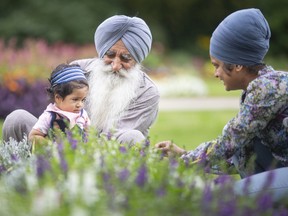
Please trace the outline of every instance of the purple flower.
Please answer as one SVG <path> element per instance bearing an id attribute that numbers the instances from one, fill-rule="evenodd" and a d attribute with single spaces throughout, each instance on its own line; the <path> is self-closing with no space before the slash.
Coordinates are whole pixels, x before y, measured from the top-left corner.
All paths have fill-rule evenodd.
<path id="1" fill-rule="evenodd" d="M 38 178 L 39 178 L 43 177 L 44 173 L 51 168 L 50 165 L 49 161 L 42 155 L 38 155 L 36 159 L 36 173 Z"/>
<path id="2" fill-rule="evenodd" d="M 57 147 L 57 149 L 59 154 L 62 153 L 63 153 L 64 149 L 64 147 L 63 140 L 59 137 L 58 136 L 56 141 Z"/>
<path id="3" fill-rule="evenodd" d="M 82 139 L 84 143 L 87 143 L 88 141 L 88 135 L 87 131 L 83 130 Z"/>
<path id="4" fill-rule="evenodd" d="M 121 145 L 119 148 L 119 151 L 122 153 L 127 153 L 127 150 L 125 146 Z"/>
<path id="5" fill-rule="evenodd" d="M 109 131 L 107 134 L 107 140 L 111 140 L 112 138 L 112 133 Z"/>
<path id="6" fill-rule="evenodd" d="M 207 159 L 207 155 L 206 152 L 203 151 L 199 156 L 198 160 L 199 159 L 200 160 L 199 163 L 200 163 L 203 164 L 201 163 L 205 164 Z"/>
<path id="7" fill-rule="evenodd" d="M 60 141 L 58 142 L 57 143 L 57 148 L 60 160 L 60 166 L 64 174 L 66 175 L 68 171 L 68 165 L 66 159 L 65 161 L 64 152 L 64 145 L 62 140 L 58 139 Z"/>
<path id="8" fill-rule="evenodd" d="M 126 169 L 121 170 L 118 174 L 118 176 L 121 182 L 123 182 L 127 180 L 130 174 L 129 170 L 125 168 Z"/>
<path id="9" fill-rule="evenodd" d="M 267 193 L 262 193 L 264 194 L 259 194 L 261 195 L 257 198 L 258 210 L 264 212 L 267 210 L 271 209 L 273 207 L 273 203 L 271 195 Z"/>
<path id="10" fill-rule="evenodd" d="M 109 173 L 105 172 L 102 173 L 103 185 L 105 189 L 108 193 L 109 194 L 112 196 L 114 196 L 115 190 L 113 184 L 110 183 L 110 178 L 111 178 Z"/>
<path id="11" fill-rule="evenodd" d="M 12 153 L 11 155 L 10 155 L 12 160 L 14 161 L 18 161 L 18 159 L 17 155 Z"/>
<path id="12" fill-rule="evenodd" d="M 170 161 L 170 168 L 177 168 L 178 166 L 178 162 L 175 158 L 171 158 L 173 159 L 170 159 L 169 163 Z"/>
<path id="13" fill-rule="evenodd" d="M 148 177 L 147 170 L 147 168 L 145 164 L 142 164 L 138 170 L 137 176 L 136 177 L 135 182 L 139 187 L 143 187 L 147 181 Z"/>
<path id="14" fill-rule="evenodd" d="M 150 140 L 148 139 L 146 139 L 144 143 L 144 147 L 146 148 L 150 146 Z"/>
<path id="15" fill-rule="evenodd" d="M 7 170 L 4 165 L 0 165 L 0 174 L 6 171 Z"/>
<path id="16" fill-rule="evenodd" d="M 205 206 L 206 204 L 209 205 L 209 204 L 212 200 L 212 191 L 210 186 L 209 185 L 205 185 L 205 187 L 203 191 L 203 194 L 202 201 Z"/>
<path id="17" fill-rule="evenodd" d="M 73 137 L 71 130 L 66 130 L 66 132 L 67 138 L 70 144 L 72 149 L 75 150 L 77 147 L 78 142 L 75 138 L 74 140 Z"/>
<path id="18" fill-rule="evenodd" d="M 107 183 L 110 179 L 110 177 L 109 173 L 104 172 L 103 171 L 102 176 L 103 181 Z"/>
<path id="19" fill-rule="evenodd" d="M 227 216 L 234 215 L 234 214 L 236 210 L 236 202 L 233 198 L 232 200 L 226 201 L 228 202 L 223 202 L 221 201 L 219 205 L 219 215 L 223 216 Z"/>
<path id="20" fill-rule="evenodd" d="M 68 171 L 68 166 L 67 162 L 64 158 L 63 156 L 61 157 L 60 158 L 60 166 L 64 174 L 66 175 Z"/>
<path id="21" fill-rule="evenodd" d="M 218 185 L 219 184 L 223 186 L 227 183 L 231 181 L 231 176 L 227 175 L 222 175 L 218 176 L 215 180 L 214 178 L 214 183 Z"/>
<path id="22" fill-rule="evenodd" d="M 209 165 L 205 165 L 204 168 L 204 172 L 209 173 L 211 171 L 211 167 Z M 203 163 L 203 165 L 204 165 L 204 164 Z"/>
<path id="23" fill-rule="evenodd" d="M 9 85 L 0 84 L 0 99 L 2 103 L 6 105 L 0 108 L 0 117 L 5 117 L 16 108 L 22 108 L 30 112 L 36 116 L 38 116 L 42 113 L 46 106 L 47 102 L 47 96 L 45 90 L 47 83 L 40 80 L 35 83 L 31 84 L 27 80 L 23 79 L 16 79 L 18 80 L 9 81 L 15 83 L 13 85 L 16 89 L 9 88 Z M 37 92 L 37 94 L 34 93 Z"/>
<path id="24" fill-rule="evenodd" d="M 211 207 L 212 197 L 213 199 L 212 195 L 212 191 L 209 185 L 206 184 L 204 188 L 202 198 L 201 203 L 203 214 L 204 215 L 210 215 Z"/>
<path id="25" fill-rule="evenodd" d="M 144 149 L 140 149 L 140 155 L 141 157 L 145 157 L 146 155 L 146 153 Z"/>
<path id="26" fill-rule="evenodd" d="M 166 195 L 166 192 L 165 187 L 161 186 L 156 190 L 156 195 L 160 197 L 162 197 Z"/>

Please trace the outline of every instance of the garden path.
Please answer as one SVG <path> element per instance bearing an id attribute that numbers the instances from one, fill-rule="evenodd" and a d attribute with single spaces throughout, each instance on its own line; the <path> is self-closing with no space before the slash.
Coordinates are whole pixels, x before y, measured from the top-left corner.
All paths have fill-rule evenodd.
<path id="1" fill-rule="evenodd" d="M 160 111 L 185 110 L 211 110 L 238 109 L 239 107 L 239 98 L 235 97 L 202 97 L 180 98 L 169 98 L 161 97 L 159 107 Z"/>

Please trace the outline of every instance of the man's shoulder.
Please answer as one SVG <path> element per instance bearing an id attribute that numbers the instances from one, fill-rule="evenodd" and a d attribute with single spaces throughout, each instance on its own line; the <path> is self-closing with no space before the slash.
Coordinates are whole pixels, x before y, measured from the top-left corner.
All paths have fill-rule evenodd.
<path id="1" fill-rule="evenodd" d="M 141 87 L 140 85 L 139 92 L 140 94 L 145 97 L 148 95 L 148 98 L 151 98 L 151 96 L 157 101 L 159 101 L 160 95 L 157 85 L 154 82 L 149 76 L 148 74 L 144 73 L 143 74 L 143 82 Z"/>
<path id="2" fill-rule="evenodd" d="M 145 84 L 147 84 L 153 86 L 157 88 L 157 87 L 154 81 L 153 80 L 147 73 L 143 72 L 144 76 L 143 74 Z"/>
<path id="3" fill-rule="evenodd" d="M 141 88 L 149 89 L 151 89 L 149 90 L 154 92 L 154 94 L 159 94 L 159 91 L 157 86 L 151 77 L 146 73 L 144 73 L 143 83 L 142 84 Z"/>
<path id="4" fill-rule="evenodd" d="M 92 58 L 80 59 L 72 61 L 70 64 L 77 64 L 87 73 L 91 72 L 92 69 L 94 64 L 98 61 L 99 61 L 99 58 L 95 57 L 96 58 Z"/>

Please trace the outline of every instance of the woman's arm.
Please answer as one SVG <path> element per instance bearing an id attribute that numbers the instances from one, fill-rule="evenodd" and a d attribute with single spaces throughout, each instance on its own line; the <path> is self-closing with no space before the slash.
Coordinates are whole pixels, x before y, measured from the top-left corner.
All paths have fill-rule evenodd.
<path id="1" fill-rule="evenodd" d="M 162 141 L 158 143 L 155 146 L 155 147 L 163 152 L 165 156 L 176 156 L 176 155 L 180 156 L 186 153 L 186 151 L 170 141 Z"/>

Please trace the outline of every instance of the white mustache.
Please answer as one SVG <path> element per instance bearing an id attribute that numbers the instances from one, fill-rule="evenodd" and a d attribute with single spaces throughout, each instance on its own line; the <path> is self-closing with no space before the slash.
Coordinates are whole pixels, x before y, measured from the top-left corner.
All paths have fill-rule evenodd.
<path id="1" fill-rule="evenodd" d="M 103 68 L 103 72 L 108 73 L 110 73 L 116 75 L 120 77 L 127 77 L 128 73 L 128 71 L 124 69 L 120 69 L 119 71 L 114 71 L 112 70 L 112 66 L 110 65 L 105 65 Z"/>

